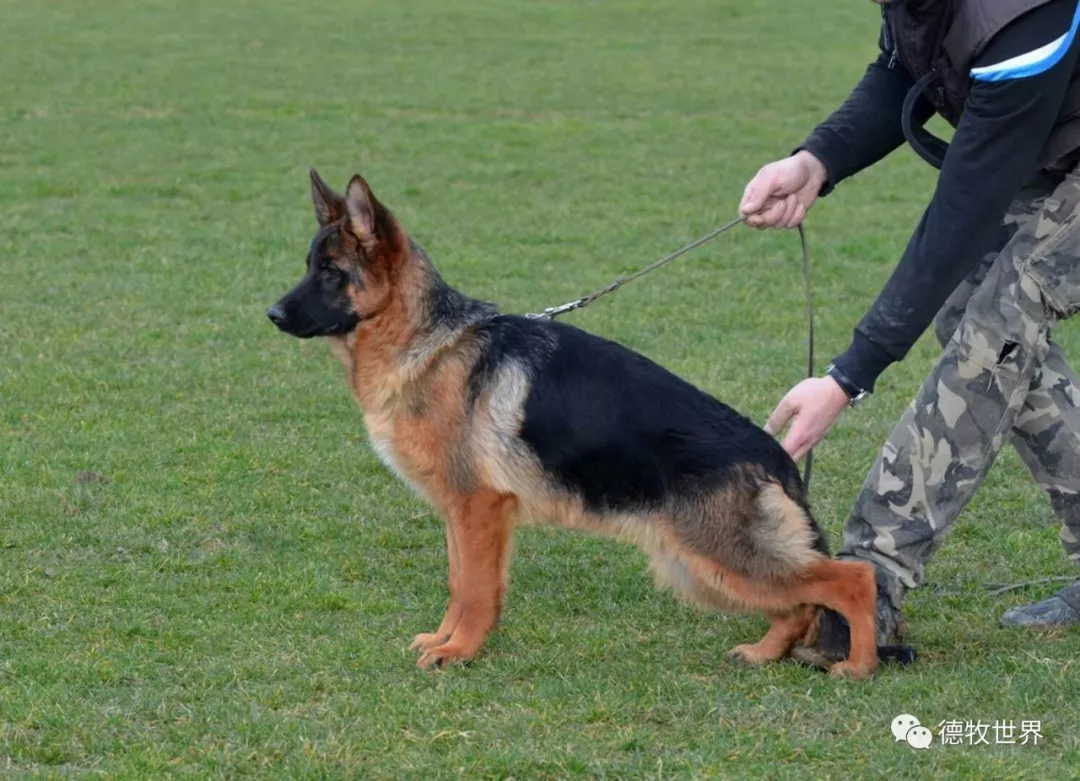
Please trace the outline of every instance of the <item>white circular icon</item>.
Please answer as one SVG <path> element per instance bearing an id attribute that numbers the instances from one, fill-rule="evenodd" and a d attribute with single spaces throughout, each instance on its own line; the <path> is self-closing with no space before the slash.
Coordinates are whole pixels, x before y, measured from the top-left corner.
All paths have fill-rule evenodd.
<path id="1" fill-rule="evenodd" d="M 907 744 L 916 749 L 928 749 L 933 741 L 933 736 L 930 730 L 923 726 L 915 726 L 910 728 L 906 735 Z"/>
<path id="2" fill-rule="evenodd" d="M 914 727 L 920 726 L 919 720 L 911 714 L 901 714 L 892 720 L 891 730 L 896 742 L 907 740 L 908 732 Z"/>

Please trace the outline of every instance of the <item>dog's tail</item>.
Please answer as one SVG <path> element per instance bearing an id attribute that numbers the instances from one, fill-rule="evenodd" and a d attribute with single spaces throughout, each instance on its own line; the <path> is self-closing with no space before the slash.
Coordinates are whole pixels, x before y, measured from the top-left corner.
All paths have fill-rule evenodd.
<path id="1" fill-rule="evenodd" d="M 784 491 L 788 496 L 804 513 L 809 522 L 813 536 L 812 546 L 814 550 L 826 556 L 830 556 L 828 540 L 823 530 L 814 517 L 810 509 L 807 495 L 797 471 L 792 463 L 792 469 L 788 474 L 784 475 L 783 486 Z"/>

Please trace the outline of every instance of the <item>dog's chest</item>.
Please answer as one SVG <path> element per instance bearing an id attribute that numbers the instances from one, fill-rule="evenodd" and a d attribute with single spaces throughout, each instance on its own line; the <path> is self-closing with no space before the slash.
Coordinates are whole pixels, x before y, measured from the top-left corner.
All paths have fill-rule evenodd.
<path id="1" fill-rule="evenodd" d="M 403 465 L 401 456 L 395 446 L 393 436 L 393 422 L 392 418 L 377 417 L 368 415 L 365 420 L 370 442 L 376 454 L 383 463 L 403 481 L 410 482 Z"/>
<path id="2" fill-rule="evenodd" d="M 415 461 L 408 449 L 402 450 L 400 437 L 396 435 L 396 422 L 392 416 L 367 415 L 365 419 L 370 441 L 375 452 L 384 465 L 417 494 L 430 502 L 429 492 L 423 486 Z"/>

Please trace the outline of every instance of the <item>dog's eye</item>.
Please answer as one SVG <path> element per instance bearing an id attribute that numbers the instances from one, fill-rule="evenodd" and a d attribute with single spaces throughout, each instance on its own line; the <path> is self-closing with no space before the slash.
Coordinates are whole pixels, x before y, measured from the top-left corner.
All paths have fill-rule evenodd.
<path id="1" fill-rule="evenodd" d="M 342 280 L 344 276 L 344 271 L 334 264 L 329 264 L 320 269 L 320 274 L 325 281 L 337 283 Z"/>

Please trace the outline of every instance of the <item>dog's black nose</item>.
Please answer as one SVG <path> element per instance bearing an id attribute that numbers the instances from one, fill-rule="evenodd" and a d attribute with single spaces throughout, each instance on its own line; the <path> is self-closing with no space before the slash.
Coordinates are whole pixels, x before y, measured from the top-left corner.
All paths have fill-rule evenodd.
<path id="1" fill-rule="evenodd" d="M 286 315 L 284 307 L 279 302 L 273 305 L 268 312 L 268 317 L 276 326 L 281 327 L 286 319 Z"/>

